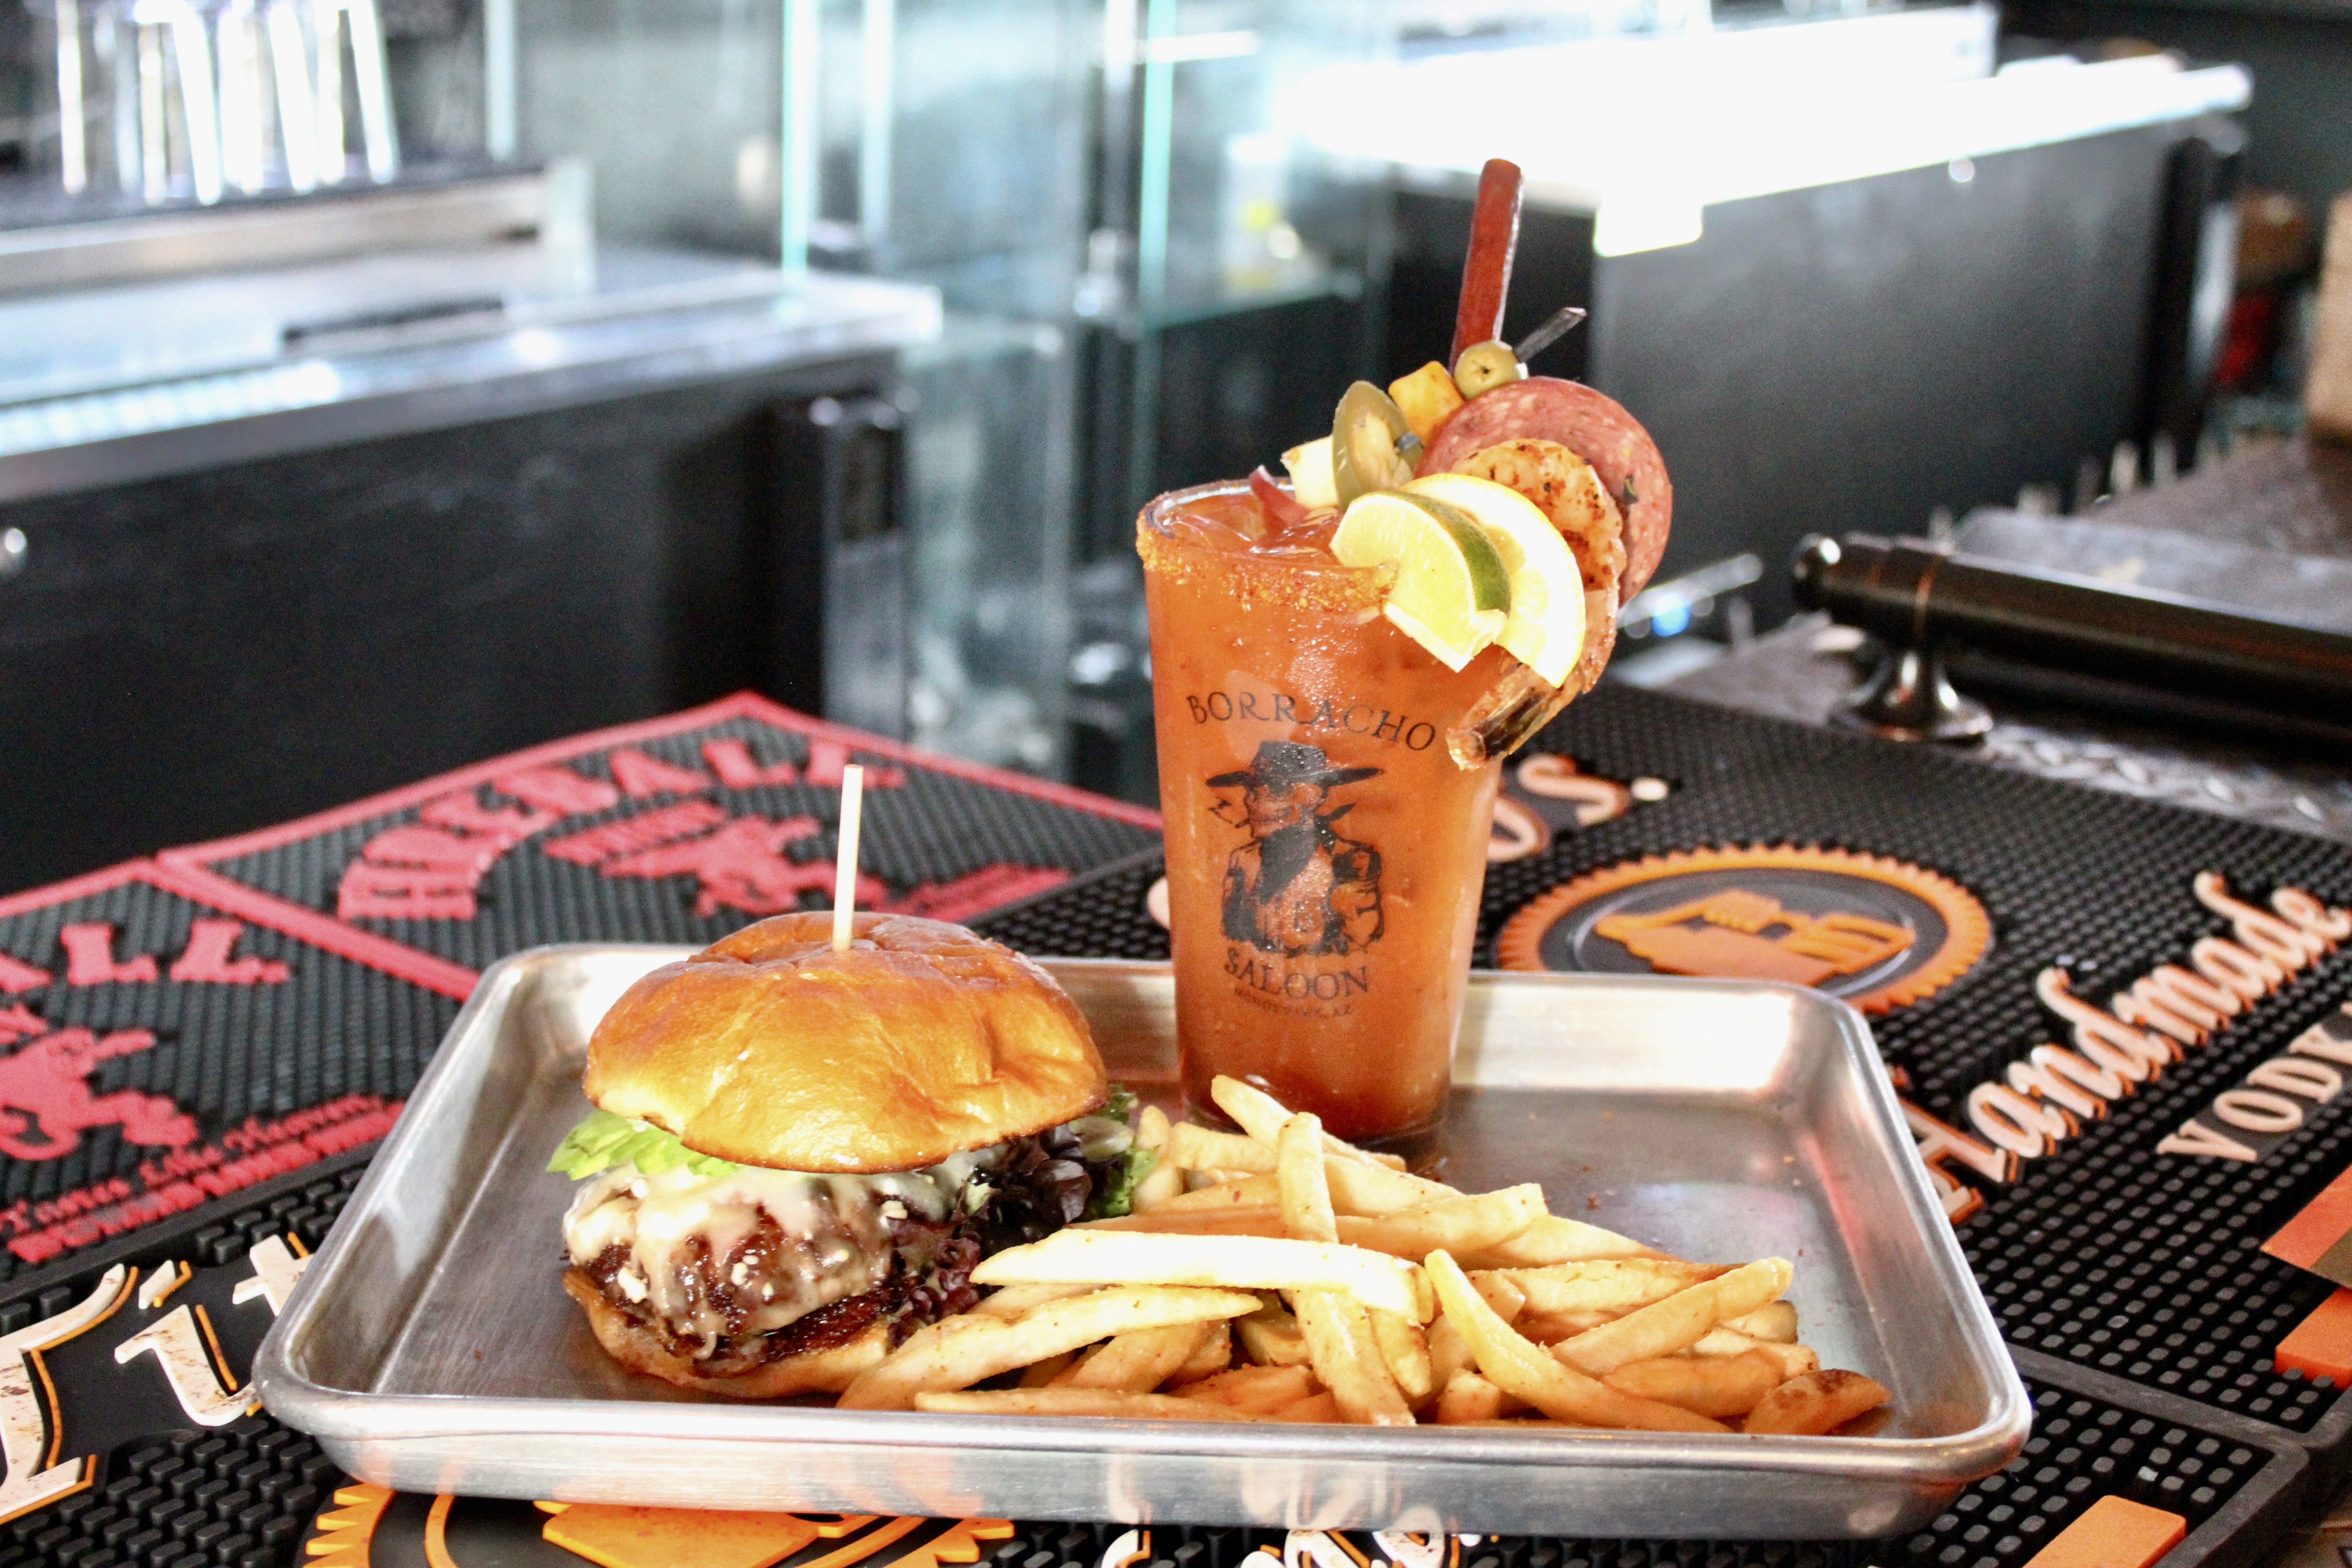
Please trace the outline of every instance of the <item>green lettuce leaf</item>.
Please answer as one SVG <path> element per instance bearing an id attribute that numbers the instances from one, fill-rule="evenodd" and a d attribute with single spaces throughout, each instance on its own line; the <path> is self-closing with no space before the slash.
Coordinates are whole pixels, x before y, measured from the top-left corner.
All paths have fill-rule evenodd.
<path id="1" fill-rule="evenodd" d="M 1083 1216 L 1088 1220 L 1123 1217 L 1131 1212 L 1135 1189 L 1158 1164 L 1158 1151 L 1134 1145 L 1104 1171 Z"/>
<path id="2" fill-rule="evenodd" d="M 597 1110 L 573 1126 L 560 1145 L 546 1168 L 579 1180 L 617 1164 L 633 1163 L 642 1173 L 656 1174 L 683 1166 L 702 1177 L 724 1176 L 738 1169 L 733 1163 L 690 1151 L 674 1135 L 651 1124 Z"/>

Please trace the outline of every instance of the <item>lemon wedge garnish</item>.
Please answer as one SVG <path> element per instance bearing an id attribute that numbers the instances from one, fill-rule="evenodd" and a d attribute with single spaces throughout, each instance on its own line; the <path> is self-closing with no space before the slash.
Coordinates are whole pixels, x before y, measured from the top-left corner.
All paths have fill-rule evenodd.
<path id="1" fill-rule="evenodd" d="M 1442 499 L 1392 489 L 1365 493 L 1349 504 L 1330 543 L 1331 552 L 1344 564 L 1360 567 L 1393 566 L 1395 575 L 1382 612 L 1389 620 L 1451 669 L 1457 670 L 1496 640 L 1509 620 L 1511 584 L 1504 558 L 1487 531 L 1470 515 Z"/>
<path id="2" fill-rule="evenodd" d="M 1561 686 L 1580 656 L 1585 637 L 1583 585 L 1580 567 L 1562 536 L 1535 503 L 1504 484 L 1470 475 L 1437 474 L 1413 479 L 1403 492 L 1449 504 L 1472 517 L 1487 534 L 1501 557 L 1510 584 L 1509 618 L 1496 640 L 1550 686 Z"/>

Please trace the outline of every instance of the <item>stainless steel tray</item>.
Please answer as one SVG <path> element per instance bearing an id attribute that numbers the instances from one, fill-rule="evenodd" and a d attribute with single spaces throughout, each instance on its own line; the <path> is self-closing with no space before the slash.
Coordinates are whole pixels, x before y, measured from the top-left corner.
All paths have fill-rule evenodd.
<path id="1" fill-rule="evenodd" d="M 1805 1339 L 1832 1364 L 1870 1372 L 1893 1390 L 1892 1420 L 1878 1436 L 1848 1438 L 1202 1425 L 872 1412 L 711 1401 L 618 1370 L 558 1285 L 567 1182 L 542 1170 L 550 1151 L 587 1107 L 577 1085 L 586 1035 L 628 982 L 684 950 L 582 945 L 534 949 L 488 971 L 259 1354 L 255 1382 L 267 1406 L 359 1478 L 402 1489 L 693 1507 L 1514 1532 L 1789 1538 L 1872 1537 L 1933 1518 L 1959 1488 L 2011 1459 L 2029 1430 L 2030 1404 L 1924 1176 L 1860 1016 L 1807 990 L 1758 983 L 1475 973 L 1469 989 L 1446 1174 L 1468 1188 L 1540 1179 L 1555 1208 L 1699 1258 L 1792 1258 Z M 1089 1016 L 1113 1076 L 1151 1096 L 1174 1090 L 1171 986 L 1164 965 L 1066 961 L 1048 964 Z"/>

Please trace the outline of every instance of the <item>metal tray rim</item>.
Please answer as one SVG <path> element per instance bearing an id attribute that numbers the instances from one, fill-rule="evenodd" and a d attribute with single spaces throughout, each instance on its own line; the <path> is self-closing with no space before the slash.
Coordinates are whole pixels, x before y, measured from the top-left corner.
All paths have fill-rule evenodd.
<path id="1" fill-rule="evenodd" d="M 974 1447 L 1053 1453 L 1139 1452 L 1245 1458 L 1276 1451 L 1292 1458 L 1341 1458 L 1379 1452 L 1391 1458 L 1551 1468 L 1570 1458 L 1580 1466 L 1720 1470 L 1727 1454 L 1739 1456 L 1739 1468 L 1814 1476 L 1967 1481 L 1998 1468 L 2007 1447 L 2005 1422 L 1992 1419 L 1964 1434 L 1938 1438 L 1752 1436 L 1737 1433 L 1676 1435 L 1698 1452 L 1664 1447 L 1655 1434 L 1581 1429 L 1555 1436 L 1520 1436 L 1492 1429 L 1429 1428 L 1356 1429 L 1303 1443 L 1294 1431 L 1269 1438 L 1249 1425 L 1090 1419 L 1080 1432 L 1063 1430 L 1075 1423 L 1011 1415 L 937 1416 L 908 1412 L 845 1412 L 820 1407 L 650 1406 L 618 1401 L 505 1400 L 478 1421 L 450 1421 L 451 1410 L 474 1402 L 462 1395 L 367 1395 L 368 1420 L 335 1419 L 331 1405 L 350 1397 L 275 1368 L 276 1377 L 255 1386 L 273 1414 L 318 1437 L 373 1442 L 554 1434 L 569 1436 L 668 1437 L 697 1441 L 813 1441 L 886 1447 L 894 1453 Z M 506 1414 L 543 1407 L 572 1413 L 560 1426 L 520 1426 Z M 943 1426 L 986 1442 L 908 1441 L 909 1431 L 938 1433 Z M 740 1430 L 709 1430 L 709 1415 L 714 1408 L 757 1418 L 730 1422 Z"/>
<path id="2" fill-rule="evenodd" d="M 950 1452 L 978 1448 L 1044 1453 L 1131 1452 L 1235 1459 L 1267 1455 L 1328 1460 L 1361 1457 L 1485 1465 L 1763 1471 L 1829 1479 L 1962 1483 L 1995 1470 L 2021 1447 L 2032 1424 L 2032 1403 L 1916 1162 L 1899 1165 L 1906 1205 L 1921 1221 L 1943 1283 L 1954 1289 L 1969 1352 L 1997 1392 L 1983 1419 L 1964 1432 L 1927 1437 L 1818 1437 L 1584 1431 L 1541 1436 L 1486 1429 L 1262 1427 L 1241 1425 L 847 1411 L 812 1406 L 385 1394 L 326 1387 L 294 1369 L 288 1349 L 331 1298 L 344 1249 L 331 1235 L 255 1358 L 252 1387 L 272 1415 L 320 1437 L 372 1443 L 489 1436 L 652 1436 L 693 1441 L 803 1441 Z M 1665 985 L 1746 995 L 1771 993 L 1829 1013 L 1840 1047 L 1861 1068 L 1874 1118 L 1904 1147 L 1910 1136 L 1879 1060 L 1863 1016 L 1846 1003 L 1788 983 L 1670 977 L 1546 974 L 1475 970 L 1473 984 L 1574 989 Z M 463 1039 L 487 1012 L 504 1010 L 530 966 L 572 954 L 629 952 L 684 955 L 693 949 L 668 944 L 573 942 L 527 949 L 493 963 L 449 1029 L 448 1042 Z M 457 1056 L 438 1052 L 348 1207 L 362 1214 L 404 1163 L 413 1116 L 430 1116 Z M 1055 959 L 1050 968 L 1165 974 L 1167 964 L 1111 959 Z"/>

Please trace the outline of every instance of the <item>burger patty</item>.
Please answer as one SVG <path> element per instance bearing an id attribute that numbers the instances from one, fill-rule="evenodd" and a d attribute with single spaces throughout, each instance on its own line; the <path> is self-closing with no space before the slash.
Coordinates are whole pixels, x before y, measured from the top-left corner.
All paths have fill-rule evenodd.
<path id="1" fill-rule="evenodd" d="M 573 1270 L 620 1312 L 705 1376 L 734 1376 L 786 1356 L 848 1342 L 877 1321 L 887 1322 L 894 1342 L 920 1324 L 966 1310 L 979 1298 L 968 1277 L 987 1254 L 1047 1234 L 1083 1213 L 1093 1184 L 1071 1133 L 1060 1128 L 962 1156 L 929 1171 L 874 1178 L 827 1177 L 742 1168 L 732 1177 L 643 1176 L 625 1165 L 598 1180 L 576 1200 L 566 1226 Z"/>

